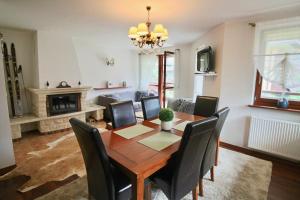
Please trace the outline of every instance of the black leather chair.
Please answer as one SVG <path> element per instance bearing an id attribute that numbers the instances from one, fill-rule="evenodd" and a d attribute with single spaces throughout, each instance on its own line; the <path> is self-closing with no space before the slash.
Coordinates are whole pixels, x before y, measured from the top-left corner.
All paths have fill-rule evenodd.
<path id="1" fill-rule="evenodd" d="M 77 119 L 73 118 L 69 120 L 74 131 L 83 155 L 84 160 L 86 168 L 88 185 L 88 190 L 90 199 L 101 200 L 116 200 L 131 199 L 131 186 L 129 178 L 123 174 L 115 167 L 111 163 L 107 154 L 99 132 L 98 130 Z"/>
<path id="2" fill-rule="evenodd" d="M 126 101 L 122 102 L 118 102 L 109 104 L 109 107 L 112 119 L 112 126 L 115 130 L 115 128 L 119 128 L 124 126 L 135 125 L 137 122 L 135 113 L 132 101 Z"/>
<path id="3" fill-rule="evenodd" d="M 151 97 L 143 97 L 141 100 L 142 107 L 144 120 L 148 120 L 156 118 L 159 116 L 160 109 L 161 109 L 159 97 L 158 96 L 155 96 Z"/>
<path id="4" fill-rule="evenodd" d="M 198 182 L 199 170 L 201 166 L 202 161 L 208 142 L 215 128 L 217 122 L 217 118 L 213 116 L 213 117 L 205 119 L 200 121 L 189 123 L 185 128 L 178 152 L 174 154 L 168 163 L 167 166 L 160 170 L 150 177 L 150 178 L 156 185 L 160 187 L 166 196 L 171 200 L 179 200 L 193 190 L 193 199 L 198 199 L 198 193 L 197 191 L 198 187 Z"/>
<path id="5" fill-rule="evenodd" d="M 203 178 L 209 170 L 211 176 L 211 180 L 214 181 L 214 166 L 216 165 L 218 153 L 219 143 L 219 137 L 223 126 L 229 112 L 229 108 L 227 107 L 220 110 L 216 113 L 213 115 L 218 118 L 215 131 L 213 132 L 212 136 L 209 141 L 205 152 L 202 164 L 200 169 L 199 186 L 199 192 L 200 196 L 203 196 Z"/>
<path id="6" fill-rule="evenodd" d="M 194 115 L 197 115 L 206 117 L 210 117 L 215 113 L 217 112 L 219 99 L 218 97 L 202 96 L 197 96 L 194 111 Z"/>
<path id="7" fill-rule="evenodd" d="M 228 107 L 226 107 L 220 110 L 216 113 L 215 112 L 214 116 L 218 117 L 219 120 L 218 120 L 216 128 L 217 145 L 216 151 L 215 166 L 219 165 L 218 164 L 219 150 L 220 135 L 223 127 L 223 126 L 228 115 L 230 110 Z"/>

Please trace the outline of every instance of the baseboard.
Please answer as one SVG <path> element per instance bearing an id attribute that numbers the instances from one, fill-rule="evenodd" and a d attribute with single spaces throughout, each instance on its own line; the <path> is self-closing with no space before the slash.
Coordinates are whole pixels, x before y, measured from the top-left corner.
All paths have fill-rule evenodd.
<path id="1" fill-rule="evenodd" d="M 300 166 L 300 162 L 287 159 L 277 156 L 258 151 L 245 147 L 238 146 L 224 142 L 220 141 L 220 146 L 224 148 L 238 152 L 252 156 L 273 162 L 274 161 L 282 163 L 299 167 Z"/>
<path id="2" fill-rule="evenodd" d="M 13 165 L 0 169 L 0 176 L 1 176 L 9 172 L 15 168 L 16 168 L 16 165 Z"/>

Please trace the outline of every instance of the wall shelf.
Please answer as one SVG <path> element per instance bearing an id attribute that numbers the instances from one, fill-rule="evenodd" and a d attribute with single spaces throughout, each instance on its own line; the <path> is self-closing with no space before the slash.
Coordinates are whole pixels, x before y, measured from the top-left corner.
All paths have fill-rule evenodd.
<path id="1" fill-rule="evenodd" d="M 111 88 L 106 87 L 102 88 L 92 88 L 95 90 L 107 90 L 120 89 L 124 89 L 129 88 L 131 87 L 113 87 Z"/>
<path id="2" fill-rule="evenodd" d="M 196 72 L 193 74 L 201 76 L 217 76 L 217 73 L 213 72 L 207 73 L 200 73 Z"/>

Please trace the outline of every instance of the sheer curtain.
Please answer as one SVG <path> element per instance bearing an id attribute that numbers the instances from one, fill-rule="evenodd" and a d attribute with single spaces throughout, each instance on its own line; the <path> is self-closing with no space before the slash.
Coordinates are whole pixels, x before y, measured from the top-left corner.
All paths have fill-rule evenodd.
<path id="1" fill-rule="evenodd" d="M 139 89 L 147 91 L 149 88 L 149 84 L 157 84 L 158 80 L 158 59 L 156 55 L 157 54 L 148 54 L 140 53 L 139 56 Z"/>
<path id="2" fill-rule="evenodd" d="M 298 18 L 293 18 L 262 23 L 257 23 L 256 27 L 254 61 L 256 69 L 258 69 L 263 78 L 268 81 L 279 85 L 286 89 L 288 89 L 300 86 L 300 17 L 296 17 Z"/>
<path id="3" fill-rule="evenodd" d="M 180 69 L 181 71 L 180 62 L 180 49 L 176 49 L 174 53 L 175 53 L 175 76 L 174 91 L 175 89 L 174 94 L 174 96 L 177 97 L 180 93 Z"/>

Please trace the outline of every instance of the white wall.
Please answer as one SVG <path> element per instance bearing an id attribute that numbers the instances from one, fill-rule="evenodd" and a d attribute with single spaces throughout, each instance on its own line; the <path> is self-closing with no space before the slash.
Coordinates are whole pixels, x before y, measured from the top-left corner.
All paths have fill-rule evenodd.
<path id="1" fill-rule="evenodd" d="M 247 107 L 253 102 L 255 73 L 253 62 L 254 28 L 250 27 L 246 21 L 232 21 L 219 26 L 208 32 L 193 44 L 193 52 L 196 47 L 203 44 L 210 45 L 216 49 L 216 63 L 218 75 L 216 79 L 205 78 L 204 83 L 204 95 L 220 96 L 219 108 L 227 106 L 231 109 L 221 135 L 221 140 L 234 145 L 243 146 L 247 146 L 249 133 L 250 119 L 252 115 L 262 117 L 300 122 L 299 114 L 286 112 L 262 109 Z"/>
<path id="2" fill-rule="evenodd" d="M 193 95 L 193 80 L 191 77 L 194 71 L 193 72 L 192 64 L 190 59 L 191 55 L 191 44 L 187 44 L 185 45 L 179 45 L 174 48 L 175 49 L 180 49 L 179 74 L 179 84 L 178 88 L 176 88 L 175 96 L 178 97 L 191 98 Z"/>
<path id="3" fill-rule="evenodd" d="M 222 75 L 222 63 L 223 53 L 224 31 L 224 25 L 221 25 L 216 27 L 207 33 L 202 36 L 196 41 L 194 42 L 192 46 L 191 59 L 191 66 L 194 73 L 195 68 L 196 54 L 197 48 L 200 48 L 204 46 L 210 46 L 214 49 L 215 53 L 215 70 L 217 74 L 218 75 L 214 77 L 212 76 L 204 77 L 203 94 L 210 96 L 220 96 L 220 87 Z M 189 80 L 193 80 L 193 76 L 192 74 Z"/>
<path id="4" fill-rule="evenodd" d="M 11 43 L 15 44 L 16 51 L 17 61 L 18 66 L 22 64 L 25 86 L 26 87 L 33 87 L 35 83 L 37 73 L 32 73 L 36 70 L 36 66 L 34 63 L 34 53 L 35 49 L 34 44 L 34 35 L 35 33 L 33 31 L 17 29 L 4 28 L 0 28 L 0 32 L 4 35 L 4 41 L 7 43 L 8 47 L 9 55 L 10 53 L 10 47 Z M 30 95 L 28 94 L 27 93 L 28 103 L 27 105 L 26 101 L 26 97 L 24 92 L 23 87 L 21 87 L 22 98 L 22 102 L 24 109 L 24 113 L 31 113 Z M 21 82 L 21 86 L 24 86 L 23 85 L 22 80 Z"/>
<path id="5" fill-rule="evenodd" d="M 76 54 L 76 59 L 78 63 L 79 68 L 79 72 L 81 76 L 82 83 L 89 86 L 96 87 L 105 87 L 107 81 L 111 81 L 118 84 L 126 81 L 128 87 L 133 90 L 137 88 L 138 84 L 138 52 L 125 48 L 113 47 L 108 45 L 108 43 L 106 47 L 104 44 L 99 44 L 95 41 L 83 38 L 73 38 L 73 42 Z M 105 62 L 105 58 L 114 58 L 115 62 L 113 66 L 107 66 Z M 94 91 L 88 96 L 91 98 L 100 94 L 100 92 Z M 111 93 L 117 90 L 109 91 L 102 91 L 106 93 Z M 123 89 L 118 91 L 125 91 Z"/>
<path id="6" fill-rule="evenodd" d="M 5 85 L 5 78 L 3 64 L 2 59 L 3 61 L 2 53 L 0 53 L 0 89 L 1 93 L 0 98 L 0 169 L 10 166 L 15 164 L 15 160 L 14 156 L 12 140 L 11 135 L 11 131 L 9 123 L 8 107 L 7 102 L 7 95 Z"/>
<path id="7" fill-rule="evenodd" d="M 245 22 L 233 22 L 225 24 L 223 51 L 222 72 L 220 91 L 221 91 L 219 108 L 227 106 L 230 107 L 230 114 L 224 127 L 221 137 L 223 141 L 233 144 L 241 146 L 247 145 L 250 119 L 250 114 L 251 108 L 246 106 L 252 103 L 254 91 L 255 68 L 254 68 L 252 60 L 254 39 L 254 29 Z"/>
<path id="8" fill-rule="evenodd" d="M 69 34 L 61 32 L 43 31 L 38 31 L 37 36 L 38 55 L 39 77 L 39 87 L 44 89 L 46 81 L 49 81 L 51 87 L 56 87 L 60 81 L 66 80 L 72 87 L 78 86 L 78 82 L 81 81 L 82 85 L 94 87 L 106 87 L 106 81 L 121 82 L 126 81 L 128 86 L 132 89 L 136 88 L 138 84 L 138 53 L 127 48 L 121 48 L 114 46 L 110 46 L 109 43 L 104 44 L 88 38 L 74 38 Z M 91 100 L 96 100 L 93 98 L 102 93 L 107 93 L 113 91 L 90 91 L 87 97 Z M 115 62 L 114 66 L 107 66 L 105 62 L 105 57 L 114 58 Z M 118 91 L 123 91 L 123 89 Z"/>
<path id="9" fill-rule="evenodd" d="M 76 53 L 74 48 L 72 39 L 69 35 L 62 33 L 58 32 L 46 31 L 38 31 L 37 34 L 38 59 L 39 77 L 39 88 L 45 88 L 47 80 L 50 84 L 50 87 L 54 87 L 58 86 L 59 82 L 63 81 L 67 81 L 71 86 L 77 86 L 78 81 L 80 81 L 81 77 L 79 68 L 76 57 Z"/>
<path id="10" fill-rule="evenodd" d="M 222 140 L 226 142 L 242 146 L 246 146 L 248 142 L 250 119 L 251 115 L 275 119 L 294 121 L 300 122 L 299 114 L 262 109 L 252 108 L 246 106 L 252 104 L 253 100 L 255 83 L 255 69 L 253 63 L 254 28 L 250 27 L 247 22 L 241 21 L 231 22 L 225 24 L 222 73 L 221 84 L 220 107 L 229 106 L 231 109 L 227 122 L 222 133 Z"/>

